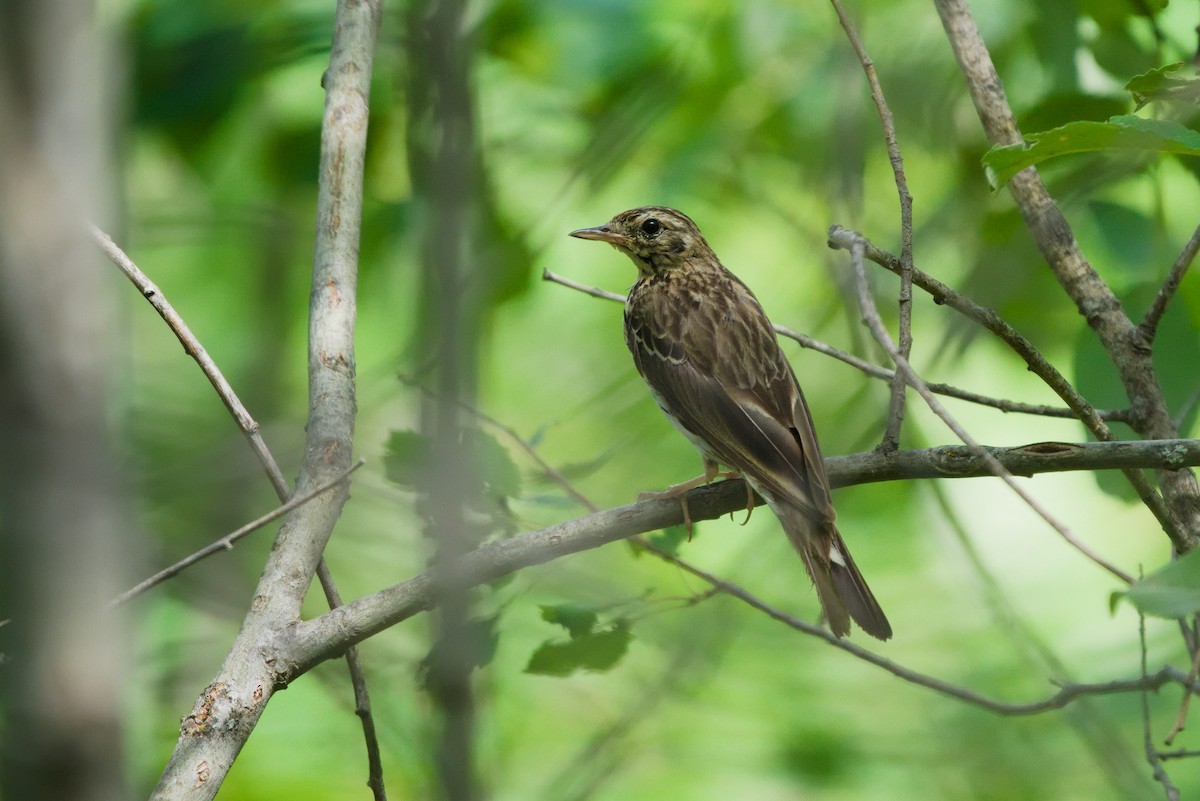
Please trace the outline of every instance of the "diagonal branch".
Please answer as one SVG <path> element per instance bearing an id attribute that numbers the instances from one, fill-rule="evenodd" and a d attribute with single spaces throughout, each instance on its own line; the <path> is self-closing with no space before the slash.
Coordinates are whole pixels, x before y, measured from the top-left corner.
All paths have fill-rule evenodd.
<path id="1" fill-rule="evenodd" d="M 992 309 L 976 303 L 934 278 L 914 268 L 912 272 L 914 283 L 931 295 L 935 303 L 949 306 L 993 333 L 1024 360 L 1029 370 L 1039 377 L 1062 399 L 1094 436 L 1103 441 L 1116 441 L 1117 437 L 1097 411 L 1041 353 L 1038 349 Z M 1184 542 L 1184 536 L 1171 511 L 1164 500 L 1139 470 L 1124 470 L 1124 474 L 1140 498 L 1178 547 Z M 897 257 L 876 247 L 856 233 L 835 225 L 829 230 L 829 247 L 849 250 L 858 238 L 864 243 L 866 258 L 893 272 L 898 272 L 901 268 Z"/>
<path id="2" fill-rule="evenodd" d="M 899 313 L 899 328 L 898 347 L 901 357 L 906 361 L 910 358 L 911 348 L 913 240 L 912 199 L 907 183 L 903 159 L 900 150 L 893 116 L 885 97 L 872 60 L 839 0 L 831 0 L 840 23 L 865 72 L 873 101 L 879 115 L 900 204 L 901 231 L 900 288 L 898 297 Z M 886 430 L 879 447 L 886 452 L 897 450 L 904 416 L 905 395 L 907 384 L 898 372 L 891 377 L 891 395 Z"/>
<path id="3" fill-rule="evenodd" d="M 1153 343 L 1160 322 L 1170 301 L 1173 297 L 1200 249 L 1200 226 L 1198 226 L 1174 263 L 1165 281 L 1158 291 L 1143 319 L 1138 326 L 1147 342 Z"/>
<path id="4" fill-rule="evenodd" d="M 356 311 L 357 265 L 371 65 L 382 9 L 378 0 L 338 0 L 330 62 L 323 84 L 327 90 L 321 141 L 320 185 L 309 326 L 309 411 L 306 446 L 297 488 L 302 492 L 338 475 L 350 466 L 356 404 L 354 390 L 354 323 Z M 240 631 L 218 675 L 199 697 L 191 714 L 184 719 L 179 740 L 154 793 L 155 799 L 212 799 L 277 686 L 270 679 L 279 632 L 299 619 L 302 602 L 348 493 L 343 488 L 322 495 L 288 515 L 277 538 Z"/>
<path id="5" fill-rule="evenodd" d="M 1036 244 L 1059 283 L 1093 331 L 1108 354 L 1130 400 L 1134 431 L 1147 438 L 1171 438 L 1178 435 L 1151 357 L 1151 348 L 1143 330 L 1132 323 L 1113 291 L 1083 255 L 1070 226 L 1043 183 L 1037 170 L 1030 166 L 1009 181 L 1009 189 Z M 984 130 L 993 145 L 1021 144 L 1023 140 L 1001 81 L 965 0 L 934 0 Z M 1174 521 L 1166 530 L 1177 548 L 1185 552 L 1200 542 L 1200 484 L 1190 469 L 1159 473 L 1159 483 Z"/>
<path id="6" fill-rule="evenodd" d="M 216 553 L 231 550 L 237 541 L 341 483 L 366 462 L 361 459 L 338 476 L 305 493 L 295 495 L 288 499 L 283 505 L 243 526 L 144 580 L 115 598 L 110 605 L 114 607 L 122 604 L 180 573 L 192 565 Z"/>
<path id="7" fill-rule="evenodd" d="M 107 234 L 94 225 L 89 225 L 91 235 L 103 251 L 126 276 L 163 319 L 182 345 L 185 352 L 195 360 L 244 434 L 267 474 L 280 500 L 287 501 L 291 493 L 288 483 L 261 435 L 260 427 L 242 403 L 217 365 L 180 315 L 157 286 Z"/>
<path id="8" fill-rule="evenodd" d="M 943 383 L 928 383 L 929 389 L 935 393 L 1004 411 L 1076 420 L 1079 416 L 1068 407 L 1055 407 L 994 398 Z M 874 378 L 891 381 L 896 370 L 873 364 L 852 354 L 785 326 L 773 324 L 777 334 L 793 340 L 805 348 L 813 350 L 843 362 Z M 599 288 L 582 284 L 548 270 L 543 270 L 543 279 L 601 299 L 624 303 L 625 296 Z M 1093 410 L 1100 421 L 1128 421 L 1128 410 Z M 899 260 L 868 245 L 868 259 L 885 258 L 893 260 L 882 265 L 895 272 L 899 271 Z M 914 275 L 934 283 L 934 279 L 914 270 Z M 831 235 L 831 248 L 836 243 Z M 950 294 L 949 288 L 941 285 Z"/>
<path id="9" fill-rule="evenodd" d="M 507 540 L 487 543 L 462 557 L 461 568 L 472 585 L 490 581 L 520 569 L 631 537 L 682 523 L 681 505 L 675 499 L 653 499 L 599 512 Z M 275 673 L 277 682 L 286 683 L 326 659 L 388 627 L 430 608 L 434 603 L 430 573 L 426 572 L 293 627 L 295 645 Z M 1065 470 L 1088 470 L 1135 465 L 1171 469 L 1200 464 L 1200 440 L 1175 440 L 1108 443 L 1043 443 L 1015 448 L 989 448 L 987 452 L 1013 473 L 1023 475 Z M 825 459 L 832 488 L 877 481 L 919 478 L 962 478 L 994 475 L 981 458 L 958 445 L 919 451 L 903 451 L 890 455 L 870 452 Z M 744 483 L 739 479 L 719 482 L 690 492 L 687 496 L 690 515 L 694 521 L 711 520 L 746 507 L 747 495 Z"/>
<path id="10" fill-rule="evenodd" d="M 277 463 L 262 437 L 259 424 L 253 419 L 200 341 L 159 289 L 126 253 L 106 234 L 94 225 L 89 225 L 92 237 L 106 254 L 123 272 L 157 311 L 182 344 L 186 353 L 194 358 L 239 426 L 263 467 L 284 507 L 245 527 L 153 576 L 112 601 L 116 605 L 175 575 L 216 551 L 231 547 L 234 541 L 337 484 L 356 467 L 349 468 L 341 477 L 329 480 L 319 489 L 298 496 L 293 495 Z M 383 801 L 382 772 L 377 769 L 379 748 L 373 734 L 374 726 L 362 668 L 354 649 L 349 649 L 346 657 L 356 697 L 356 710 L 363 721 L 371 770 L 369 782 L 378 801 Z M 323 557 L 317 567 L 317 577 L 330 604 L 336 603 L 338 591 Z"/>
<path id="11" fill-rule="evenodd" d="M 903 356 L 888 334 L 876 308 L 869 289 L 865 268 L 865 241 L 860 235 L 851 244 L 850 251 L 860 306 L 872 334 L 893 360 L 899 371 L 921 396 L 932 411 L 977 455 L 981 458 L 991 471 L 1007 485 L 1067 542 L 1092 561 L 1126 583 L 1133 583 L 1132 577 L 1095 553 L 1018 484 L 1012 474 L 977 442 L 944 408 L 928 389 L 920 377 Z"/>

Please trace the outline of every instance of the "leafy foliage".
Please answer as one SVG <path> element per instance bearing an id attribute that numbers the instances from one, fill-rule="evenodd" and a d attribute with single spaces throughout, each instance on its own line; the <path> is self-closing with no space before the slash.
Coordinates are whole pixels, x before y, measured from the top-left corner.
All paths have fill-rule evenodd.
<path id="1" fill-rule="evenodd" d="M 574 604 L 564 604 L 555 606 L 542 606 L 542 619 L 563 626 L 571 637 L 566 641 L 545 641 L 533 652 L 525 669 L 527 673 L 551 676 L 564 677 L 581 670 L 600 672 L 608 671 L 623 658 L 633 637 L 629 622 L 621 617 L 606 626 L 597 629 L 598 615 L 594 610 Z"/>

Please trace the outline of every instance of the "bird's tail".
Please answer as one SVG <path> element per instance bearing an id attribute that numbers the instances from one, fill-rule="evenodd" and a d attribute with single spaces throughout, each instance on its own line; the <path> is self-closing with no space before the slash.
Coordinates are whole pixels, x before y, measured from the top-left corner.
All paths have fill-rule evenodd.
<path id="1" fill-rule="evenodd" d="M 866 633 L 881 640 L 888 640 L 892 635 L 891 626 L 852 558 L 836 526 L 831 522 L 816 521 L 795 509 L 775 510 L 790 541 L 802 557 L 812 579 L 830 629 L 836 637 L 842 637 L 849 633 L 849 620 L 853 619 Z"/>

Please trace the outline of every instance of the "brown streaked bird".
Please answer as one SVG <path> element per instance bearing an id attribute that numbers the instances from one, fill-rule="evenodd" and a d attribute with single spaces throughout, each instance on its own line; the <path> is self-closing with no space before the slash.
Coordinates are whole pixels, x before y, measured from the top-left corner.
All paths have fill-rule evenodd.
<path id="1" fill-rule="evenodd" d="M 704 462 L 705 475 L 670 488 L 663 495 L 676 496 L 715 479 L 722 464 L 741 476 L 766 500 L 807 567 L 831 631 L 840 638 L 849 632 L 851 618 L 870 635 L 885 641 L 892 636 L 891 626 L 856 566 L 836 526 L 830 490 L 811 416 L 795 375 L 778 344 L 773 327 L 752 291 L 722 265 L 692 220 L 678 210 L 654 206 L 624 211 L 602 226 L 571 231 L 572 237 L 608 242 L 631 258 L 640 273 L 625 302 L 625 341 L 658 406 L 699 451 Z M 684 520 L 690 523 L 684 499 Z"/>

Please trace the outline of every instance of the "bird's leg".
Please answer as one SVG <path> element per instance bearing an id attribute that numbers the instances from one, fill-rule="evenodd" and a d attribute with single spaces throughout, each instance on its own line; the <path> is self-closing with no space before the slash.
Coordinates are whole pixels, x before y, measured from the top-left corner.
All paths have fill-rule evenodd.
<path id="1" fill-rule="evenodd" d="M 679 498 L 683 514 L 683 524 L 688 533 L 688 542 L 692 538 L 693 524 L 690 516 L 686 493 L 695 488 L 709 484 L 720 474 L 718 463 L 705 458 L 704 462 L 705 474 L 672 486 L 662 492 L 641 492 L 638 497 L 638 501 L 663 498 Z"/>

